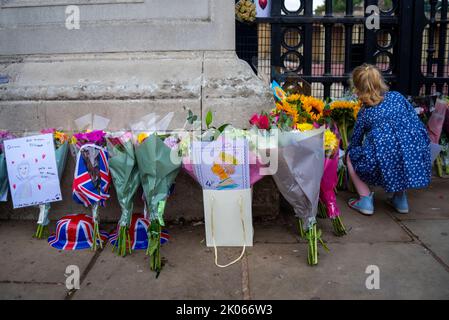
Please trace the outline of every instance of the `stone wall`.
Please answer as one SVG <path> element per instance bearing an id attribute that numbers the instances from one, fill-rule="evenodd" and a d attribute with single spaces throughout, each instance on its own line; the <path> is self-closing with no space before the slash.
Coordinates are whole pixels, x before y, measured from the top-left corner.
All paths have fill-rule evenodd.
<path id="1" fill-rule="evenodd" d="M 90 113 L 110 119 L 109 131 L 128 129 L 132 123 L 151 113 L 161 117 L 172 111 L 175 115 L 169 128 L 174 130 L 184 126 L 188 108 L 202 117 L 212 109 L 215 124 L 228 123 L 245 128 L 252 113 L 272 108 L 273 100 L 269 87 L 255 75 L 247 63 L 238 59 L 235 53 L 234 0 L 53 0 L 0 0 L 0 75 L 8 79 L 7 83 L 0 84 L 0 128 L 14 131 L 20 134 L 38 131 L 43 128 L 54 127 L 70 131 L 77 129 L 73 120 Z M 197 219 L 202 217 L 201 189 L 188 177 L 182 173 L 177 180 L 176 193 L 169 202 L 167 213 L 168 219 Z M 256 215 L 276 215 L 278 210 L 278 197 L 271 178 L 266 178 L 254 188 L 254 207 Z M 54 205 L 54 216 L 84 210 L 70 199 L 74 163 L 71 158 L 63 180 L 64 201 Z M 65 9 L 69 3 L 80 6 L 80 30 L 68 30 L 65 26 Z M 0 218 L 31 218 L 37 214 L 34 208 L 12 211 L 10 204 L 0 205 Z M 114 220 L 120 215 L 114 196 L 102 217 L 107 220 Z M 142 202 L 137 200 L 137 211 Z"/>

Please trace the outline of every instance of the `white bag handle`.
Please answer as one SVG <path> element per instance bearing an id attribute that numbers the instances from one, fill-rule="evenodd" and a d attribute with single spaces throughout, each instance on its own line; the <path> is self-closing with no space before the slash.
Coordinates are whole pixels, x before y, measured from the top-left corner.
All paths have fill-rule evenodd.
<path id="1" fill-rule="evenodd" d="M 239 203 L 240 209 L 240 213 L 243 230 L 243 243 L 244 243 L 242 251 L 239 257 L 233 261 L 225 265 L 222 265 L 218 264 L 218 252 L 217 247 L 215 241 L 214 220 L 214 205 L 215 199 L 212 195 L 211 200 L 211 224 L 212 238 L 214 249 L 215 259 L 215 263 L 217 267 L 224 268 L 228 267 L 238 262 L 243 256 L 245 252 L 246 248 L 245 242 L 246 240 L 246 233 L 243 216 L 243 203 L 241 195 L 240 197 Z"/>

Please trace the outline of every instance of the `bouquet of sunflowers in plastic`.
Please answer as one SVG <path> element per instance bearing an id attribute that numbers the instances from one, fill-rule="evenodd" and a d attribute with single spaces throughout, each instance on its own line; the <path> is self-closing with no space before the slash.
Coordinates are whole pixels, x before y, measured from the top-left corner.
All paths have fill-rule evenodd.
<path id="1" fill-rule="evenodd" d="M 351 96 L 336 100 L 335 100 L 330 103 L 330 116 L 335 123 L 338 129 L 339 134 L 341 138 L 341 146 L 344 152 L 346 153 L 349 144 L 351 133 L 354 127 L 357 117 L 359 111 L 362 105 L 360 101 L 354 97 Z M 338 174 L 338 180 L 337 189 L 349 189 L 349 178 L 348 178 L 346 166 L 341 162 L 339 167 Z"/>

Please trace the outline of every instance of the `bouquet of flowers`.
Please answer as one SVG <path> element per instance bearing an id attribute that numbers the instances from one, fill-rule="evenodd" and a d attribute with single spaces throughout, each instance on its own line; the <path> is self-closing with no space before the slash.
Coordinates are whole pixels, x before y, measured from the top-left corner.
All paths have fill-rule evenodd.
<path id="1" fill-rule="evenodd" d="M 161 243 L 161 235 L 162 227 L 165 226 L 164 217 L 165 207 L 167 198 L 181 166 L 181 159 L 178 153 L 178 139 L 176 136 L 167 134 L 159 134 L 155 132 L 142 132 L 137 135 L 135 149 L 135 153 L 140 177 L 144 193 L 146 204 L 149 214 L 150 225 L 148 229 L 148 243 L 147 254 L 150 255 L 150 264 L 151 270 L 156 271 L 158 276 L 162 268 L 162 264 L 160 251 Z"/>
<path id="2" fill-rule="evenodd" d="M 108 152 L 106 148 L 106 133 L 102 130 L 91 131 L 74 134 L 71 140 L 71 144 L 73 152 L 76 156 L 76 163 L 75 174 L 72 189 L 72 193 L 74 201 L 85 206 L 91 208 L 93 221 L 94 221 L 93 250 L 97 250 L 97 245 L 103 246 L 99 228 L 99 210 L 100 206 L 105 206 L 105 201 L 110 198 L 109 189 L 111 182 L 111 176 L 108 161 Z"/>
<path id="3" fill-rule="evenodd" d="M 66 163 L 67 159 L 69 141 L 69 137 L 65 132 L 59 131 L 53 128 L 41 130 L 42 134 L 52 133 L 54 138 L 55 154 L 59 179 L 61 180 Z M 49 234 L 48 229 L 48 225 L 50 221 L 48 217 L 51 206 L 50 203 L 39 205 L 39 217 L 37 223 L 38 224 L 35 236 L 38 239 L 42 239 L 47 238 Z"/>
<path id="4" fill-rule="evenodd" d="M 267 165 L 263 163 L 259 148 L 262 140 L 266 141 L 270 138 L 266 136 L 261 136 L 257 130 L 248 130 L 238 129 L 228 124 L 224 124 L 217 128 L 212 126 L 213 116 L 210 110 L 206 116 L 206 129 L 203 133 L 199 128 L 202 123 L 196 120 L 199 118 L 190 111 L 187 122 L 194 126 L 194 130 L 190 133 L 186 133 L 180 139 L 180 154 L 183 159 L 182 164 L 183 168 L 193 179 L 197 180 L 191 160 L 190 148 L 192 141 L 206 141 L 211 142 L 220 139 L 227 139 L 231 140 L 239 138 L 247 139 L 249 142 L 250 182 L 251 187 L 263 177 L 262 170 Z M 250 123 L 254 125 L 257 123 L 258 128 L 265 130 L 270 126 L 268 115 L 255 115 L 251 118 Z"/>
<path id="5" fill-rule="evenodd" d="M 0 201 L 4 202 L 7 201 L 8 187 L 8 179 L 7 166 L 4 153 L 4 147 L 3 143 L 5 140 L 14 139 L 15 137 L 14 135 L 7 131 L 0 131 Z"/>
<path id="6" fill-rule="evenodd" d="M 140 177 L 138 168 L 132 139 L 133 137 L 131 132 L 121 132 L 119 133 L 109 134 L 106 136 L 108 155 L 109 153 L 109 167 L 121 210 L 121 217 L 118 223 L 117 232 L 117 238 L 114 247 L 118 249 L 117 252 L 120 256 L 125 256 L 127 251 L 131 252 L 131 247 L 129 229 L 133 211 L 133 203 L 134 197 L 140 185 Z"/>
<path id="7" fill-rule="evenodd" d="M 443 97 L 436 94 L 437 95 L 413 97 L 408 97 L 408 99 L 414 108 L 417 115 L 427 128 L 431 144 L 432 162 L 435 162 L 436 171 L 438 176 L 441 177 L 444 175 L 443 161 L 441 153 L 444 147 L 441 140 L 446 120 L 449 114 L 447 110 L 449 105 L 449 101 Z"/>
<path id="8" fill-rule="evenodd" d="M 341 98 L 330 103 L 330 116 L 337 126 L 341 141 L 341 146 L 345 155 L 349 144 L 351 133 L 357 119 L 358 112 L 359 112 L 362 105 L 360 101 L 352 96 Z M 344 161 L 340 161 L 339 165 L 337 186 L 339 189 L 350 188 L 349 179 L 346 166 L 345 167 Z"/>
<path id="9" fill-rule="evenodd" d="M 319 210 L 321 214 L 320 216 L 323 217 L 327 216 L 331 219 L 335 234 L 338 236 L 342 236 L 346 234 L 346 230 L 341 218 L 341 214 L 336 201 L 335 189 L 337 184 L 337 174 L 339 158 L 339 141 L 335 133 L 328 129 L 326 129 L 324 133 L 324 148 L 325 152 L 324 171 L 320 186 L 320 197 Z"/>
<path id="10" fill-rule="evenodd" d="M 259 116 L 269 116 L 270 130 L 279 130 L 278 157 L 278 168 L 273 177 L 280 191 L 284 197 L 292 206 L 298 219 L 300 235 L 308 240 L 308 264 L 313 265 L 318 264 L 318 241 L 328 250 L 321 238 L 321 231 L 317 229 L 316 219 L 320 190 L 320 186 L 324 170 L 324 148 L 323 143 L 324 125 L 330 121 L 329 105 L 323 101 L 314 97 L 298 94 L 286 95 L 277 84 L 273 89 L 278 100 L 274 109 L 268 114 L 260 114 Z M 317 166 L 318 162 L 322 164 Z"/>

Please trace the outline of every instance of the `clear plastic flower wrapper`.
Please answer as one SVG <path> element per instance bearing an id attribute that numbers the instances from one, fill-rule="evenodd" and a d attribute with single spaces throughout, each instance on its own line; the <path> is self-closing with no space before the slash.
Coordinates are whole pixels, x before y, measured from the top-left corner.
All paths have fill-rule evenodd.
<path id="1" fill-rule="evenodd" d="M 317 215 L 321 183 L 324 171 L 325 158 L 323 133 L 332 122 L 330 116 L 332 111 L 329 103 L 317 98 L 298 93 L 287 94 L 279 84 L 273 81 L 272 85 L 273 93 L 277 101 L 274 109 L 254 115 L 250 120 L 253 127 L 271 132 L 274 130 L 278 131 L 277 168 L 272 175 L 281 193 L 293 208 L 298 220 L 300 235 L 308 240 L 308 263 L 315 266 L 318 262 L 318 241 L 328 250 L 321 238 L 321 231 L 317 229 L 316 220 Z"/>
<path id="2" fill-rule="evenodd" d="M 5 161 L 4 147 L 3 143 L 5 140 L 14 139 L 16 135 L 14 135 L 8 131 L 0 131 L 0 201 L 2 202 L 6 202 L 7 200 L 8 192 L 9 188 L 7 168 L 6 159 Z"/>
<path id="3" fill-rule="evenodd" d="M 106 136 L 107 148 L 109 155 L 109 169 L 111 173 L 112 179 L 116 192 L 121 211 L 121 216 L 117 228 L 117 238 L 114 244 L 114 248 L 120 256 L 125 256 L 127 252 L 131 253 L 132 249 L 129 231 L 134 205 L 134 197 L 140 185 L 140 178 L 133 142 L 133 137 L 132 132 L 123 132 L 111 133 Z"/>
<path id="4" fill-rule="evenodd" d="M 65 133 L 52 128 L 47 129 L 41 130 L 41 134 L 52 133 L 54 138 L 55 154 L 57 166 L 58 174 L 60 181 L 62 180 L 62 176 L 66 165 L 67 160 L 67 156 L 69 148 L 69 136 Z M 51 207 L 50 202 L 39 206 L 39 215 L 37 223 L 37 229 L 35 235 L 36 238 L 41 239 L 46 239 L 49 235 L 48 226 L 50 222 L 49 218 L 49 214 Z"/>
<path id="5" fill-rule="evenodd" d="M 279 132 L 278 162 L 278 167 L 276 172 L 273 177 L 279 190 L 287 201 L 289 202 L 298 218 L 301 235 L 309 240 L 308 257 L 308 261 L 310 265 L 314 265 L 318 263 L 318 255 L 317 244 L 319 240 L 323 244 L 321 237 L 321 231 L 317 231 L 316 220 L 317 210 L 319 198 L 321 180 L 323 175 L 324 159 L 323 139 L 324 127 L 304 132 L 297 131 L 283 132 Z"/>
<path id="6" fill-rule="evenodd" d="M 173 184 L 178 174 L 181 167 L 181 159 L 178 153 L 178 139 L 176 135 L 170 134 L 166 131 L 168 124 L 173 116 L 173 113 L 169 114 L 156 124 L 154 120 L 142 126 L 133 126 L 135 131 L 139 129 L 139 133 L 135 132 L 135 151 L 139 174 L 144 193 L 146 208 L 148 212 L 150 223 L 148 230 L 148 244 L 147 253 L 150 257 L 150 264 L 151 270 L 155 271 L 158 277 L 162 267 L 161 252 L 161 237 L 162 227 L 165 226 L 164 217 L 166 202 Z M 141 127 L 148 127 L 147 131 L 142 131 Z"/>

